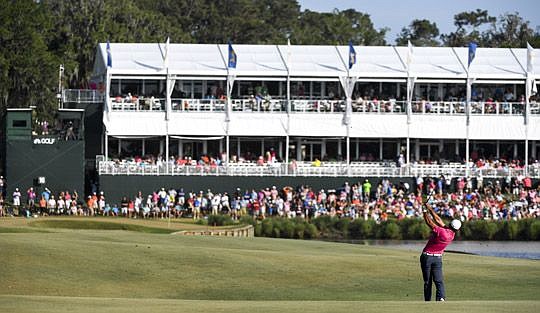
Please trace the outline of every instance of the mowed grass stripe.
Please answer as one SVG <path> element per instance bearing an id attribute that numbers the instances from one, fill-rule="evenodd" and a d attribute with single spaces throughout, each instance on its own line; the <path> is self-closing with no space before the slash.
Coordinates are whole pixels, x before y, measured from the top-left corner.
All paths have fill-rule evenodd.
<path id="1" fill-rule="evenodd" d="M 417 253 L 356 245 L 311 241 L 285 240 L 256 238 L 191 237 L 121 231 L 77 230 L 65 230 L 57 233 L 36 233 L 2 234 L 0 238 L 0 278 L 0 289 L 2 294 L 20 295 L 85 296 L 101 297 L 210 300 L 337 300 L 341 301 L 360 300 L 422 300 L 422 285 Z M 539 287 L 540 265 L 539 261 L 492 258 L 448 253 L 445 257 L 445 273 L 449 300 L 534 300 Z"/>
<path id="2" fill-rule="evenodd" d="M 87 312 L 116 313 L 126 312 L 130 313 L 147 312 L 189 312 L 198 313 L 217 312 L 254 313 L 258 312 L 271 313 L 294 312 L 309 312 L 313 313 L 326 312 L 338 313 L 343 312 L 390 312 L 413 313 L 447 313 L 464 312 L 487 313 L 518 312 L 522 313 L 537 312 L 540 301 L 456 301 L 441 303 L 426 303 L 419 301 L 221 301 L 187 300 L 139 299 L 117 298 L 69 297 L 17 296 L 0 296 L 0 312 L 32 312 L 53 313 L 74 312 L 83 313 Z"/>

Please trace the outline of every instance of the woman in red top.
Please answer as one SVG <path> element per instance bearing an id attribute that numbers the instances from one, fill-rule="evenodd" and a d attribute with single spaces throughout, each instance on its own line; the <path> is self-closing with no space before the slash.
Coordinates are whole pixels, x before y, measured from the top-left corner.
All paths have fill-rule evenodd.
<path id="1" fill-rule="evenodd" d="M 442 256 L 446 247 L 451 243 L 455 236 L 455 234 L 461 226 L 461 221 L 454 219 L 447 227 L 442 220 L 434 211 L 430 204 L 426 204 L 427 209 L 423 210 L 424 219 L 428 225 L 432 230 L 432 235 L 429 239 L 420 257 L 420 261 L 424 283 L 424 297 L 425 301 L 431 301 L 432 289 L 432 284 L 434 281 L 436 288 L 436 301 L 445 301 L 446 297 L 442 269 Z"/>

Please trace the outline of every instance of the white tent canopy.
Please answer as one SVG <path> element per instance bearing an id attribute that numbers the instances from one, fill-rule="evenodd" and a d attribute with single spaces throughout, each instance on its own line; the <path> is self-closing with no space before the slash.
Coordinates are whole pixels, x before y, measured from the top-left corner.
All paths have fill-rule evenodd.
<path id="1" fill-rule="evenodd" d="M 348 72 L 348 46 L 261 45 L 248 45 L 232 44 L 238 59 L 236 68 L 229 71 L 237 77 L 284 77 L 288 75 L 292 77 L 337 77 L 348 76 L 379 78 L 403 78 L 407 76 L 406 62 L 408 51 L 407 47 L 377 46 L 356 46 L 357 63 Z M 170 44 L 168 50 L 168 69 L 170 75 L 195 76 L 227 76 L 228 46 L 223 44 Z M 109 70 L 110 75 L 166 75 L 164 59 L 167 48 L 166 43 L 110 43 L 112 66 Z M 444 79 L 465 79 L 468 59 L 468 48 L 436 47 L 414 47 L 410 71 L 411 76 Z M 506 80 L 526 78 L 527 53 L 526 49 L 504 48 L 478 48 L 473 62 L 470 67 L 470 77 L 484 79 Z M 106 67 L 107 57 L 106 43 L 100 43 L 98 48 L 94 71 L 95 76 L 104 75 Z M 533 63 L 540 64 L 540 57 L 537 52 Z"/>

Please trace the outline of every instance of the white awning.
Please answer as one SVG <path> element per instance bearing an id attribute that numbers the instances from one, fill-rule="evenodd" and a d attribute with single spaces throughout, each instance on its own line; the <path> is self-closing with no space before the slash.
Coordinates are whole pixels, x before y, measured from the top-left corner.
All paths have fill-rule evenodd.
<path id="1" fill-rule="evenodd" d="M 248 45 L 232 44 L 237 56 L 237 68 L 228 70 L 230 74 L 235 75 L 239 80 L 243 77 L 276 79 L 288 76 L 297 78 L 335 78 L 349 75 L 358 77 L 399 79 L 407 76 L 406 64 L 408 51 L 407 47 L 378 46 L 355 46 L 357 62 L 348 71 L 348 46 L 266 45 Z M 177 77 L 225 77 L 227 73 L 228 46 L 223 44 L 170 44 L 168 53 L 168 73 Z M 109 72 L 114 76 L 136 75 L 140 76 L 165 75 L 167 71 L 164 60 L 165 50 L 165 43 L 110 43 L 112 66 Z M 464 79 L 467 75 L 468 50 L 464 47 L 457 48 L 447 47 L 414 47 L 410 75 L 419 78 L 444 79 Z M 526 49 L 495 48 L 478 48 L 473 62 L 470 67 L 470 76 L 479 79 L 508 80 L 525 79 L 526 75 L 527 53 Z M 106 42 L 98 45 L 93 75 L 98 76 L 105 74 L 107 57 Z M 540 67 L 540 56 L 537 52 L 533 62 Z M 534 72 L 540 74 L 540 68 Z"/>

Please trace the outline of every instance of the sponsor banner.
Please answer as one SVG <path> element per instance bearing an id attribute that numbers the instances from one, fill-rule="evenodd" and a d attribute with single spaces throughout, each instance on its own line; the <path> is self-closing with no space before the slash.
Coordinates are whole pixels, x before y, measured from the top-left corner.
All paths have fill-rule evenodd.
<path id="1" fill-rule="evenodd" d="M 38 145 L 52 145 L 56 143 L 57 141 L 57 139 L 52 137 L 47 137 L 43 138 L 36 138 L 33 140 L 33 144 Z"/>

